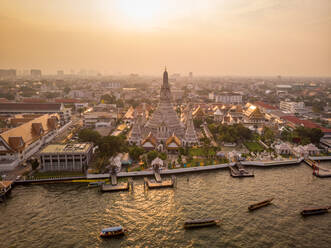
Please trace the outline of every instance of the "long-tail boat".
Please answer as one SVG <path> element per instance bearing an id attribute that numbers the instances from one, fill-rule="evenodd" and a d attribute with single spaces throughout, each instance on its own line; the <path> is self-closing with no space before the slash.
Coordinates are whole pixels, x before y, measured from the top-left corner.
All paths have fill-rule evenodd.
<path id="1" fill-rule="evenodd" d="M 331 207 L 330 205 L 330 207 L 315 208 L 307 209 L 303 209 L 305 210 L 301 211 L 301 215 L 303 216 L 318 215 L 328 213 L 328 209 L 330 209 Z"/>
<path id="2" fill-rule="evenodd" d="M 272 203 L 270 202 L 275 198 L 271 198 L 266 200 L 265 200 L 261 202 L 250 205 L 248 208 L 250 211 L 258 209 L 264 206 L 266 206 Z"/>
<path id="3" fill-rule="evenodd" d="M 194 220 L 189 220 L 185 221 L 184 226 L 185 229 L 194 228 L 202 227 L 213 226 L 218 225 L 216 224 L 220 223 L 220 220 L 214 219 L 196 219 Z"/>
<path id="4" fill-rule="evenodd" d="M 114 226 L 116 227 L 111 227 L 102 229 L 100 233 L 100 237 L 106 238 L 108 237 L 112 237 L 124 235 L 126 231 L 122 226 Z"/>

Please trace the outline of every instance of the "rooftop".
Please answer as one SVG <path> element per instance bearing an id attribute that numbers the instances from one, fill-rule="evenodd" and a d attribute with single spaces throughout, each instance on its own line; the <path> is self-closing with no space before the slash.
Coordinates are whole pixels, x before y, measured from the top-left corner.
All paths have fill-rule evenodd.
<path id="1" fill-rule="evenodd" d="M 61 110 L 61 104 L 57 103 L 0 103 L 0 112 L 7 112 L 16 111 L 18 112 L 33 111 L 31 110 L 40 112 L 41 111 L 53 112 L 55 111 L 56 112 Z"/>
<path id="2" fill-rule="evenodd" d="M 79 144 L 69 144 L 65 145 L 59 144 L 53 144 L 49 145 L 43 149 L 40 153 L 42 156 L 42 154 L 53 153 L 61 154 L 72 153 L 84 153 L 88 152 L 89 149 L 92 148 L 92 144 L 86 143 L 81 143 Z"/>
<path id="3" fill-rule="evenodd" d="M 256 101 L 254 104 L 258 106 L 262 107 L 266 109 L 272 110 L 276 110 L 278 108 L 276 107 L 261 101 Z"/>

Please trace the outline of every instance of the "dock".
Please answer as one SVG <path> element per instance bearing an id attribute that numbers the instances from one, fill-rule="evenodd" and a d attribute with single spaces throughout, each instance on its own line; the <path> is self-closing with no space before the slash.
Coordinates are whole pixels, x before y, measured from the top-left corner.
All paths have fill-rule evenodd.
<path id="1" fill-rule="evenodd" d="M 12 188 L 12 186 L 14 182 L 15 181 L 0 181 L 0 201 L 4 201 L 7 195 L 8 194 L 9 194 Z"/>
<path id="2" fill-rule="evenodd" d="M 254 177 L 254 173 L 251 171 L 246 170 L 243 166 L 242 164 L 238 163 L 237 163 L 233 166 L 231 166 L 229 167 L 231 176 L 234 177 Z"/>
<path id="3" fill-rule="evenodd" d="M 161 183 L 162 181 L 160 174 L 158 171 L 154 171 L 154 176 L 157 183 Z"/>
<path id="4" fill-rule="evenodd" d="M 166 180 L 161 180 L 161 182 L 158 182 L 153 180 L 149 180 L 146 178 L 144 178 L 144 183 L 149 189 L 166 188 L 170 187 L 174 187 L 174 179 Z"/>
<path id="5" fill-rule="evenodd" d="M 317 177 L 323 178 L 327 177 L 331 177 L 331 170 L 321 167 L 319 163 L 309 158 L 305 159 L 304 158 L 304 162 L 308 165 L 313 169 L 313 175 L 315 175 Z"/>
<path id="6" fill-rule="evenodd" d="M 130 187 L 129 182 L 125 182 L 127 183 L 116 184 L 118 185 L 107 184 L 103 184 L 101 185 L 100 190 L 102 192 L 107 192 L 124 191 L 128 191 Z"/>

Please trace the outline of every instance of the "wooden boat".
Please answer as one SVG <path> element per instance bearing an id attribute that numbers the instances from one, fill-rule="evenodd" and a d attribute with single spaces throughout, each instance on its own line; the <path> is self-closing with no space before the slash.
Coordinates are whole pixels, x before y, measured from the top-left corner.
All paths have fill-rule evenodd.
<path id="1" fill-rule="evenodd" d="M 112 237 L 121 236 L 125 234 L 126 230 L 121 226 L 114 226 L 116 227 L 111 227 L 102 229 L 100 233 L 100 237 L 106 238 L 108 237 Z"/>
<path id="2" fill-rule="evenodd" d="M 250 211 L 260 208 L 264 206 L 266 206 L 272 203 L 270 202 L 275 198 L 271 198 L 269 199 L 268 199 L 264 201 L 250 205 L 248 208 Z"/>
<path id="3" fill-rule="evenodd" d="M 328 213 L 328 208 L 331 208 L 331 207 L 324 207 L 323 208 L 319 208 L 307 209 L 303 209 L 305 210 L 301 211 L 301 215 L 303 216 L 318 215 Z"/>
<path id="4" fill-rule="evenodd" d="M 218 225 L 216 224 L 220 223 L 220 220 L 212 219 L 197 219 L 195 220 L 189 220 L 185 221 L 184 226 L 185 229 L 194 228 L 202 227 L 213 226 Z"/>
<path id="5" fill-rule="evenodd" d="M 88 187 L 98 187 L 105 183 L 106 182 L 101 181 L 99 182 L 90 182 L 88 185 Z"/>

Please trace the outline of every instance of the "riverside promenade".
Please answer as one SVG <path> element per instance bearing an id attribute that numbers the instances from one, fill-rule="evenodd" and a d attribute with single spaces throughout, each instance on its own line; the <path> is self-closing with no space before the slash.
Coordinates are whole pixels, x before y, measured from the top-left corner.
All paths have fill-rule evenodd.
<path id="1" fill-rule="evenodd" d="M 220 164 L 216 165 L 212 165 L 195 167 L 184 168 L 170 169 L 160 170 L 160 175 L 172 175 L 186 173 L 206 171 L 221 169 L 230 167 L 235 165 L 234 161 L 233 163 Z M 153 176 L 155 171 L 151 170 L 147 170 L 149 171 L 145 171 L 125 172 L 119 172 L 116 177 L 136 177 Z M 100 179 L 109 178 L 110 174 L 108 173 L 104 173 L 106 174 L 87 174 L 86 178 L 89 179 Z"/>
<path id="2" fill-rule="evenodd" d="M 105 173 L 103 174 L 87 174 L 86 176 L 78 177 L 51 178 L 45 179 L 40 179 L 20 180 L 15 182 L 15 184 L 25 184 L 52 183 L 75 182 L 88 182 L 109 179 L 111 174 Z M 235 165 L 235 161 L 231 163 L 203 166 L 185 168 L 169 169 L 161 170 L 159 175 L 173 175 L 187 173 L 209 171 L 227 168 Z M 302 157 L 297 159 L 293 159 L 272 161 L 242 161 L 241 164 L 245 166 L 254 166 L 263 168 L 270 167 L 278 166 L 297 165 L 303 162 L 307 162 Z M 131 177 L 137 177 L 154 176 L 154 170 L 148 170 L 146 171 L 124 172 L 119 172 L 116 176 L 120 178 Z M 331 177 L 331 170 L 323 168 L 319 166 L 321 174 L 315 176 L 322 177 Z M 331 156 L 321 156 L 319 157 L 309 157 L 310 160 L 319 161 L 324 161 L 331 160 Z"/>
<path id="3" fill-rule="evenodd" d="M 247 166 L 267 167 L 278 166 L 292 165 L 299 164 L 305 159 L 303 158 L 300 158 L 296 159 L 279 160 L 269 161 L 242 161 L 241 164 Z"/>

